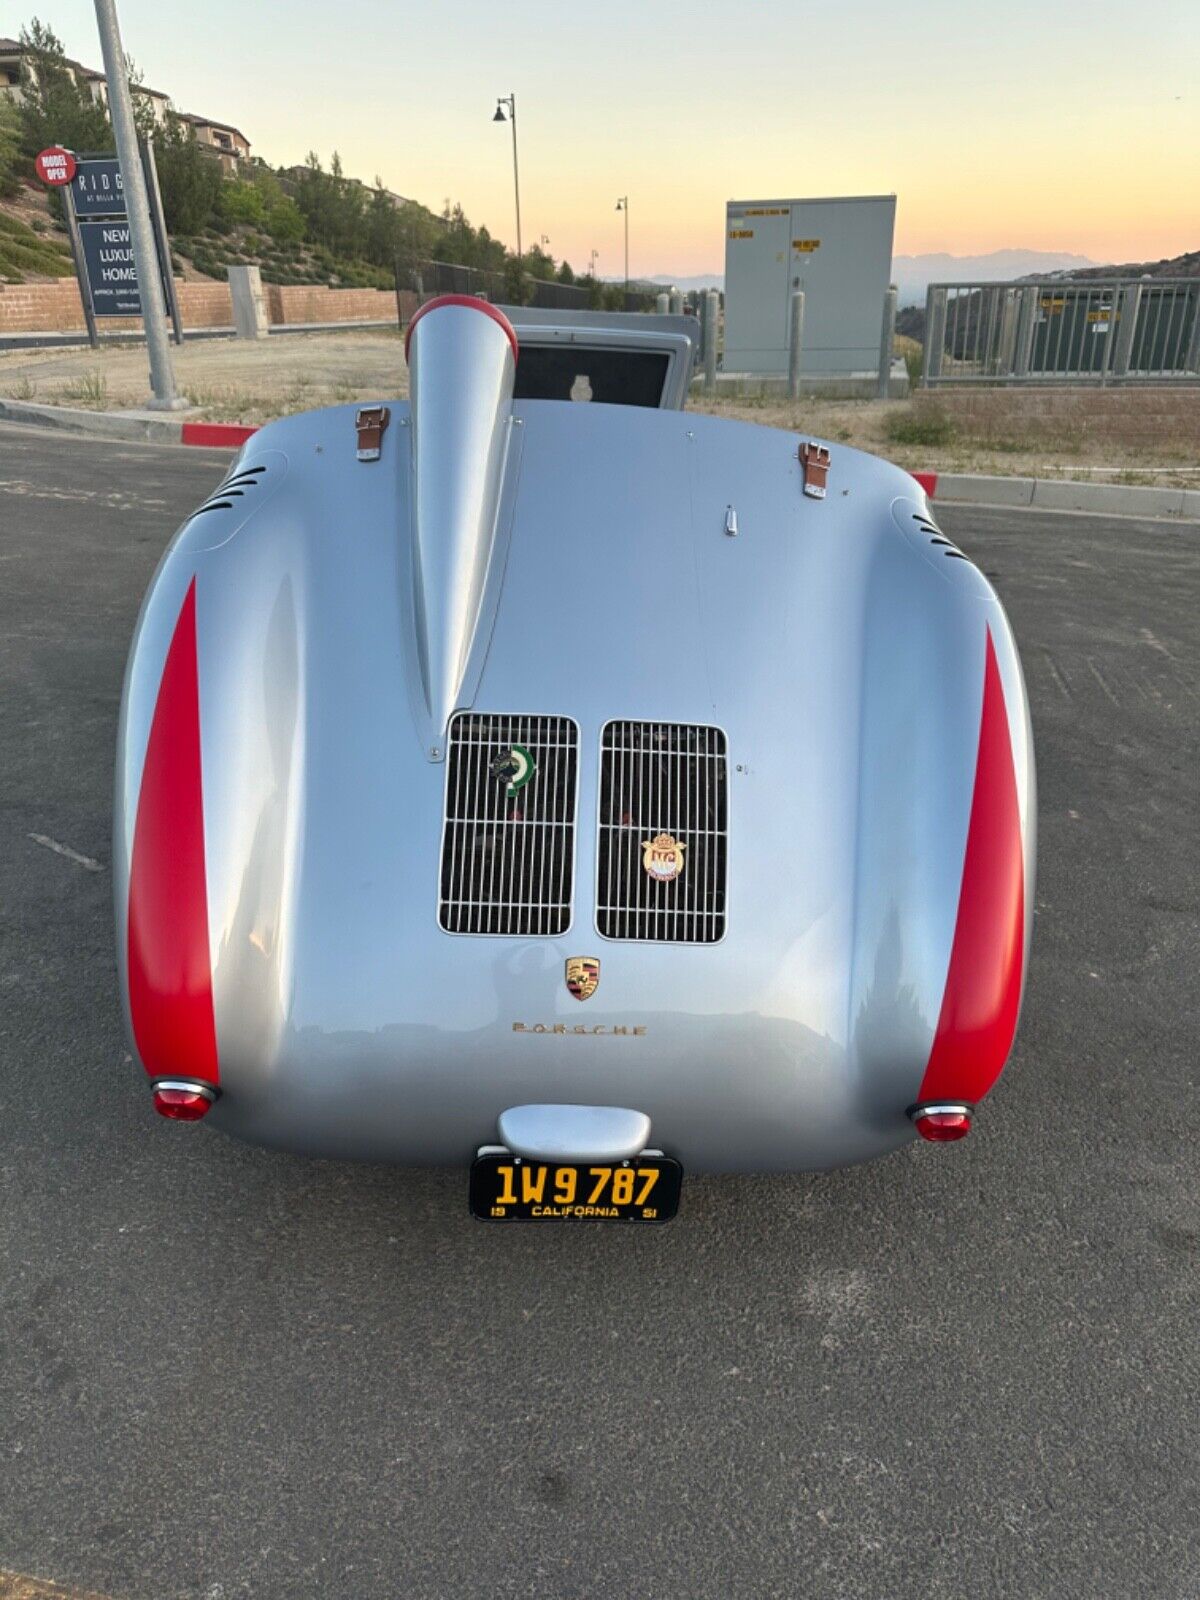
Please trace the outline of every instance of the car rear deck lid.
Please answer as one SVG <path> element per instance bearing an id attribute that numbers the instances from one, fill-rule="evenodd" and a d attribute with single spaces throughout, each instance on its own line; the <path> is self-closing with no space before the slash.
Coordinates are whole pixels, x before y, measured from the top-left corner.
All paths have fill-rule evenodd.
<path id="1" fill-rule="evenodd" d="M 527 1104 L 508 1109 L 497 1118 L 500 1141 L 515 1154 L 530 1160 L 573 1162 L 628 1160 L 642 1153 L 649 1141 L 651 1126 L 649 1117 L 641 1112 L 618 1107 L 563 1104 Z"/>

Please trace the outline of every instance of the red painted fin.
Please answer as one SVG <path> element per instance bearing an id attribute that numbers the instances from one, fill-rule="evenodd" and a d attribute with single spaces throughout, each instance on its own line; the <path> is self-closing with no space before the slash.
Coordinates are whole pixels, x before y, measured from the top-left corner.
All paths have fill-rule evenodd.
<path id="1" fill-rule="evenodd" d="M 138 801 L 131 858 L 128 912 L 128 990 L 134 1039 L 144 1067 L 151 1077 L 168 1076 L 199 1079 L 216 1085 L 219 1080 L 210 962 L 202 789 L 196 617 L 196 584 L 193 578 L 179 615 L 166 659 L 151 726 Z"/>
<path id="2" fill-rule="evenodd" d="M 413 331 L 419 321 L 427 314 L 438 308 L 446 306 L 457 306 L 475 309 L 490 317 L 501 327 L 509 341 L 515 360 L 519 353 L 517 336 L 509 319 L 495 305 L 473 296 L 460 294 L 446 294 L 427 301 L 418 308 L 409 323 L 405 338 L 405 356 L 407 361 Z"/>
<path id="3" fill-rule="evenodd" d="M 979 746 L 957 918 L 942 1005 L 931 1053 L 917 1099 L 919 1103 L 952 1100 L 976 1103 L 991 1089 L 1005 1064 L 1015 1033 L 1021 988 L 1024 946 L 1024 861 L 1016 778 L 1004 693 L 990 628 L 987 641 Z"/>

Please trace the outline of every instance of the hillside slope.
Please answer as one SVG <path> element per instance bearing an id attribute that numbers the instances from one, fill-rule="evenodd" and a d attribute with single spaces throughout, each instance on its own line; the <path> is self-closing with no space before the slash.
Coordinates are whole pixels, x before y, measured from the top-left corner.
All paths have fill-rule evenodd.
<path id="1" fill-rule="evenodd" d="M 50 214 L 47 191 L 39 185 L 36 190 L 26 186 L 14 197 L 0 201 L 0 283 L 45 282 L 69 275 L 74 271 L 65 230 Z"/>

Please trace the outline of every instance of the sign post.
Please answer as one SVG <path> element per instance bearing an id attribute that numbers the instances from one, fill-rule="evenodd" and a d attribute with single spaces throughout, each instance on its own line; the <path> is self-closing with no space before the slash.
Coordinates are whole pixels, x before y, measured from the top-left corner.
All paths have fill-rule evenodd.
<path id="1" fill-rule="evenodd" d="M 95 311 L 92 299 L 81 235 L 71 186 L 67 186 L 63 200 L 64 210 L 89 341 L 93 348 L 97 348 L 99 343 Z"/>
<path id="2" fill-rule="evenodd" d="M 167 308 L 171 318 L 175 345 L 183 345 L 183 334 L 180 308 L 172 269 L 170 243 L 167 232 L 153 146 L 149 140 L 144 138 L 139 141 L 145 179 Z"/>
<path id="3" fill-rule="evenodd" d="M 35 160 L 35 169 L 40 179 L 49 186 L 64 189 L 63 207 L 89 341 L 94 348 L 98 345 L 98 335 L 74 201 L 74 181 L 78 168 L 77 156 L 60 146 L 52 146 L 39 153 Z"/>

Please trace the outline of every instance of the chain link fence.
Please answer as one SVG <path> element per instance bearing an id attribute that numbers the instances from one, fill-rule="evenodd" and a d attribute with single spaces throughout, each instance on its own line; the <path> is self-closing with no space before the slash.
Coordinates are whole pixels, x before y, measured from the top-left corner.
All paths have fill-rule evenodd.
<path id="1" fill-rule="evenodd" d="M 624 295 L 612 285 L 583 285 L 533 278 L 524 273 L 519 279 L 514 271 L 493 271 L 431 260 L 408 262 L 398 259 L 395 266 L 397 290 L 416 294 L 419 301 L 446 294 L 464 294 L 495 302 L 510 304 L 518 303 L 541 309 L 566 310 L 601 309 L 603 293 L 606 309 L 645 312 L 654 308 L 654 292 L 633 287 Z"/>

